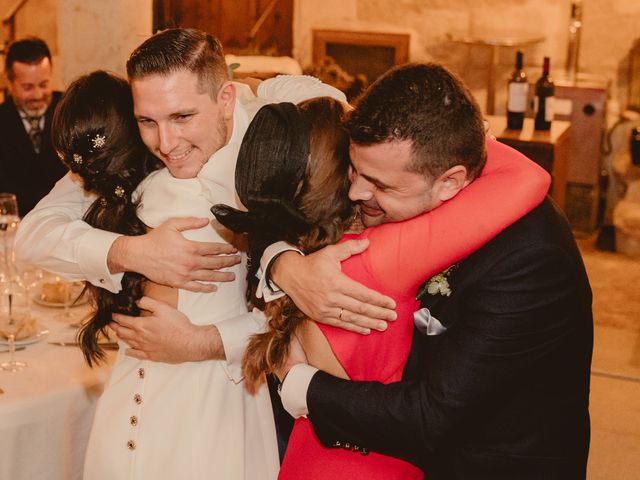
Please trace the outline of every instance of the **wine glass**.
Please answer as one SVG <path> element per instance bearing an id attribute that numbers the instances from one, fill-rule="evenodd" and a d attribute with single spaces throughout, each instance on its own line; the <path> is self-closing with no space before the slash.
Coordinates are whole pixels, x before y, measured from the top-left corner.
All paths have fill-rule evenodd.
<path id="1" fill-rule="evenodd" d="M 18 210 L 17 200 L 15 195 L 11 193 L 0 193 L 0 236 L 2 243 L 4 253 L 3 257 L 5 266 L 9 265 L 9 262 L 13 262 L 13 241 L 18 224 L 20 220 Z"/>
<path id="2" fill-rule="evenodd" d="M 4 262 L 0 264 L 0 317 L 4 322 L 6 316 L 6 321 L 9 325 L 14 323 L 12 307 L 13 297 L 13 289 L 15 278 L 15 276 L 11 265 L 7 266 Z M 7 306 L 5 306 L 5 298 Z"/>
<path id="3" fill-rule="evenodd" d="M 31 304 L 32 298 L 32 289 L 40 284 L 44 277 L 44 271 L 34 266 L 28 265 L 23 265 L 18 267 L 17 272 L 16 279 L 19 285 L 23 288 L 25 296 L 25 304 L 27 315 L 30 319 L 32 316 Z"/>
<path id="4" fill-rule="evenodd" d="M 0 268 L 4 271 L 5 279 L 4 283 L 7 284 L 1 293 L 8 296 L 9 306 L 9 322 L 13 323 L 12 314 L 12 276 L 14 269 L 13 243 L 16 230 L 20 220 L 18 213 L 18 208 L 16 196 L 11 193 L 0 193 L 0 238 L 3 249 Z"/>
<path id="5" fill-rule="evenodd" d="M 9 356 L 9 360 L 0 364 L 0 368 L 5 371 L 16 372 L 21 370 L 28 365 L 23 361 L 15 360 L 15 333 L 8 333 Z M 6 328 L 16 327 L 16 325 L 7 324 L 3 326 Z"/>
<path id="6" fill-rule="evenodd" d="M 1 327 L 8 340 L 9 352 L 9 360 L 0 364 L 0 369 L 15 372 L 21 370 L 26 366 L 25 362 L 18 361 L 14 359 L 15 351 L 15 335 L 17 332 L 19 325 L 16 323 L 11 315 L 11 298 L 10 294 L 12 285 L 12 275 L 8 272 L 4 266 L 0 266 L 0 292 L 2 296 L 7 295 L 9 302 L 9 307 L 7 316 L 0 319 Z"/>
<path id="7" fill-rule="evenodd" d="M 63 312 L 55 316 L 56 319 L 71 323 L 75 321 L 77 317 L 70 309 L 71 305 L 75 303 L 78 299 L 77 282 L 69 282 L 62 279 L 56 278 L 56 281 L 60 281 L 63 288 Z"/>

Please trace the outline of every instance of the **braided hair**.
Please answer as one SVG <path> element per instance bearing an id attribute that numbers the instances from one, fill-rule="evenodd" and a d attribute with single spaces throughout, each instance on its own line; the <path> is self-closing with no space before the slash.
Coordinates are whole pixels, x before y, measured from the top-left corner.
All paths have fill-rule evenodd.
<path id="1" fill-rule="evenodd" d="M 249 211 L 243 212 L 224 205 L 215 205 L 211 210 L 221 223 L 232 230 L 249 233 L 249 253 L 256 266 L 266 246 L 278 240 L 285 240 L 297 246 L 307 253 L 315 251 L 340 239 L 353 218 L 353 208 L 348 196 L 348 137 L 341 121 L 344 111 L 339 101 L 321 96 L 296 105 L 284 103 L 265 106 L 256 115 L 243 139 L 236 167 L 236 188 L 239 198 Z M 268 324 L 266 331 L 251 338 L 243 359 L 243 371 L 248 389 L 253 392 L 264 379 L 264 373 L 273 373 L 287 357 L 290 341 L 297 328 L 309 318 L 286 296 L 267 304 L 265 308 Z M 250 271 L 249 288 L 255 288 L 257 281 Z"/>
<path id="2" fill-rule="evenodd" d="M 140 199 L 134 200 L 134 190 L 148 174 L 161 166 L 160 162 L 148 152 L 141 140 L 133 113 L 133 104 L 129 85 L 124 79 L 101 70 L 80 77 L 72 83 L 57 106 L 52 125 L 54 147 L 63 163 L 82 180 L 84 190 L 98 196 L 82 219 L 93 227 L 126 235 L 140 235 L 146 233 L 147 228 L 137 215 L 137 208 Z M 115 294 L 87 283 L 84 288 L 89 291 L 95 304 L 95 312 L 90 320 L 82 326 L 79 332 L 79 342 L 85 358 L 90 366 L 104 360 L 104 353 L 98 342 L 100 334 L 105 334 L 105 328 L 112 320 L 112 312 L 138 316 L 139 310 L 135 302 L 142 296 L 145 277 L 137 273 L 126 272 L 122 281 L 122 290 Z"/>

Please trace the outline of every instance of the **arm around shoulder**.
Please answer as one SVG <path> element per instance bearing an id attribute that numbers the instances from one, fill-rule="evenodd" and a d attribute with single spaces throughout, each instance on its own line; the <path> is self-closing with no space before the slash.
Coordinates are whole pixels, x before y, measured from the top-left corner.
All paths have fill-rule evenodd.
<path id="1" fill-rule="evenodd" d="M 425 465 L 442 441 L 462 426 L 472 413 L 483 406 L 495 404 L 495 397 L 508 401 L 512 393 L 527 387 L 527 372 L 535 371 L 538 378 L 552 385 L 573 384 L 579 376 L 587 376 L 590 354 L 588 299 L 578 300 L 588 288 L 583 289 L 585 280 L 576 277 L 573 261 L 561 248 L 550 247 L 524 249 L 499 259 L 480 281 L 460 294 L 471 304 L 464 307 L 456 328 L 447 332 L 436 355 L 431 355 L 419 380 L 385 385 L 375 382 L 355 382 L 342 380 L 320 372 L 312 378 L 306 396 L 310 419 L 319 438 L 328 447 L 338 440 L 408 460 L 419 466 Z M 530 412 L 543 418 L 548 406 Z M 530 397 L 539 393 L 533 383 Z M 541 404 L 548 399 L 540 397 L 537 402 Z M 573 365 L 584 365 L 583 371 Z"/>
<path id="2" fill-rule="evenodd" d="M 82 220 L 87 209 L 96 198 L 85 193 L 79 180 L 73 174 L 67 173 L 21 222 L 16 238 L 16 255 L 19 262 L 36 265 L 72 280 L 87 280 L 97 286 L 103 287 L 115 292 L 120 289 L 120 277 L 111 275 L 107 267 L 107 254 L 118 234 L 95 229 Z"/>

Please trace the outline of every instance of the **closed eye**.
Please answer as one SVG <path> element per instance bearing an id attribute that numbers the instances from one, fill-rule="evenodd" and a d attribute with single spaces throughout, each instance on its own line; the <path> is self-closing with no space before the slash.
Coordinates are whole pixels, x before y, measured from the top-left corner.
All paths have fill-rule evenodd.
<path id="1" fill-rule="evenodd" d="M 190 113 L 186 114 L 179 114 L 174 116 L 174 120 L 180 123 L 181 122 L 186 122 L 190 120 L 194 115 L 193 113 Z"/>

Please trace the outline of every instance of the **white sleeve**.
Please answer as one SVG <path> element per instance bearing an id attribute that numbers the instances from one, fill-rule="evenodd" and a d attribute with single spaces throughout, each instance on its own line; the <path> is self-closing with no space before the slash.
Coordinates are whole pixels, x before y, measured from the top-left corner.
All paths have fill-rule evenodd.
<path id="1" fill-rule="evenodd" d="M 223 367 L 231 380 L 238 384 L 243 379 L 242 370 L 242 359 L 249 340 L 252 335 L 263 332 L 266 325 L 266 316 L 259 310 L 254 308 L 253 311 L 228 319 L 215 323 L 220 335 L 224 349 L 226 361 Z"/>
<path id="2" fill-rule="evenodd" d="M 304 256 L 302 251 L 295 247 L 283 241 L 279 241 L 267 247 L 263 253 L 260 262 L 260 266 L 257 272 L 259 280 L 256 290 L 256 294 L 257 298 L 263 298 L 265 302 L 269 302 L 275 300 L 284 296 L 286 294 L 280 288 L 268 279 L 265 273 L 269 271 L 270 265 L 277 256 L 286 251 L 294 251 Z"/>
<path id="3" fill-rule="evenodd" d="M 120 234 L 95 229 L 82 220 L 83 215 L 94 200 L 94 196 L 85 193 L 80 183 L 72 174 L 68 172 L 53 188 L 22 220 L 18 229 L 15 242 L 16 257 L 19 262 L 33 264 L 72 280 L 84 280 L 115 293 L 121 289 L 120 284 L 123 274 L 110 274 L 107 264 L 107 256 L 112 244 Z"/>
<path id="4" fill-rule="evenodd" d="M 318 372 L 318 368 L 302 363 L 293 366 L 290 370 L 281 386 L 280 393 L 283 406 L 288 413 L 295 418 L 302 416 L 308 415 L 308 407 L 306 399 L 309 386 L 313 376 Z"/>
<path id="5" fill-rule="evenodd" d="M 331 97 L 342 102 L 347 103 L 346 95 L 341 91 L 334 87 L 324 83 L 315 77 L 304 75 L 279 75 L 279 76 L 265 80 L 259 84 L 256 95 L 270 103 L 286 102 L 297 103 L 312 98 L 326 96 Z"/>

